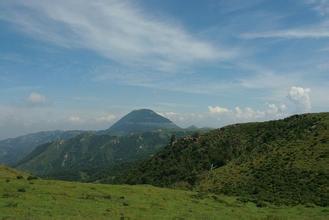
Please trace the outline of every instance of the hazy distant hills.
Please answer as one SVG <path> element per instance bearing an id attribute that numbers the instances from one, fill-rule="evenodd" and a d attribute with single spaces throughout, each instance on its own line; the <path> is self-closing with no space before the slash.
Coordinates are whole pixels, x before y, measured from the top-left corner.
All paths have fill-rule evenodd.
<path id="1" fill-rule="evenodd" d="M 18 168 L 29 171 L 37 175 L 42 176 L 54 177 L 62 179 L 77 180 L 86 180 L 88 176 L 102 169 L 107 168 L 125 162 L 131 162 L 140 159 L 145 159 L 167 144 L 170 137 L 169 133 L 166 134 L 158 132 L 123 136 L 118 137 L 109 135 L 96 135 L 92 133 L 88 133 L 82 134 L 66 141 L 61 140 L 45 144 L 38 147 L 29 155 L 19 163 Z"/>
<path id="2" fill-rule="evenodd" d="M 172 122 L 150 110 L 143 109 L 141 110 L 135 110 L 122 118 L 109 129 L 105 131 L 89 133 L 85 133 L 67 140 L 59 140 L 49 143 L 44 144 L 38 147 L 18 163 L 18 168 L 29 171 L 37 175 L 68 180 L 82 180 L 87 181 L 91 179 L 96 179 L 95 174 L 104 176 L 101 172 L 105 172 L 121 165 L 148 158 L 168 144 L 172 136 L 182 137 L 193 133 L 197 130 L 185 130 L 181 129 Z"/>
<path id="3" fill-rule="evenodd" d="M 50 142 L 57 140 L 68 139 L 82 133 L 82 131 L 46 131 L 44 132 L 40 132 L 32 134 L 21 136 L 16 138 L 12 138 L 0 141 L 0 164 L 12 165 L 16 163 L 28 154 L 30 153 L 38 146 L 45 143 Z"/>
<path id="4" fill-rule="evenodd" d="M 176 125 L 168 119 L 158 114 L 151 110 L 147 109 L 141 109 L 139 110 L 135 110 L 131 112 L 122 118 L 107 130 L 105 131 L 112 135 L 125 135 L 135 133 L 141 133 L 159 130 L 177 130 L 182 129 Z"/>
<path id="5" fill-rule="evenodd" d="M 54 141 L 65 140 L 72 138 L 84 132 L 82 131 L 43 131 L 45 132 L 40 132 L 26 135 L 15 138 L 8 139 L 0 141 L 0 164 L 14 165 L 34 150 L 37 146 Z M 105 134 L 115 136 L 121 136 L 149 132 L 153 131 L 176 130 L 182 130 L 179 127 L 169 120 L 155 113 L 154 111 L 146 109 L 142 109 L 133 111 L 121 119 L 116 123 L 108 129 L 104 131 L 98 131 L 97 134 Z"/>
<path id="6" fill-rule="evenodd" d="M 260 206 L 264 202 L 293 205 L 301 203 L 305 204 L 312 203 L 323 206 L 329 206 L 329 113 L 318 113 L 293 116 L 283 120 L 258 123 L 237 124 L 211 131 L 205 134 L 182 138 L 169 145 L 151 158 L 143 162 L 135 168 L 122 175 L 122 182 L 132 184 L 150 184 L 158 186 L 191 188 L 195 188 L 203 191 L 238 196 L 243 198 L 247 201 L 257 201 Z"/>

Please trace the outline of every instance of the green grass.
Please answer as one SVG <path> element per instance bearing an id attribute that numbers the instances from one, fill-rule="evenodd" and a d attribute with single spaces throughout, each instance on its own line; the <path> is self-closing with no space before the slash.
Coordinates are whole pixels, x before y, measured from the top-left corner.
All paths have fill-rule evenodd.
<path id="1" fill-rule="evenodd" d="M 14 170 L 0 166 L 0 219 L 144 219 L 261 219 L 328 219 L 329 213 L 329 208 L 296 206 L 294 207 L 281 207 L 271 206 L 259 208 L 253 203 L 244 203 L 232 197 L 208 194 L 200 194 L 193 192 L 152 187 L 153 186 L 136 186 L 91 184 L 57 181 L 41 180 L 41 179 L 29 181 L 27 179 L 28 175 L 20 173 Z M 17 179 L 17 176 L 23 176 L 23 179 Z"/>

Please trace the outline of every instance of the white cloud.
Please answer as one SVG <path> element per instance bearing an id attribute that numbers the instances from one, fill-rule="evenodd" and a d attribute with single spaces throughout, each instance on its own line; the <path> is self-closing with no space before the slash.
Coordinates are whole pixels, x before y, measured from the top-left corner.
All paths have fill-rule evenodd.
<path id="1" fill-rule="evenodd" d="M 164 117 L 173 117 L 179 115 L 178 113 L 174 112 L 158 112 L 156 113 Z"/>
<path id="2" fill-rule="evenodd" d="M 285 104 L 286 103 L 276 104 L 270 103 L 266 104 L 265 108 L 261 109 L 256 109 L 248 107 L 243 108 L 238 106 L 233 109 L 217 106 L 214 107 L 210 106 L 208 107 L 208 111 L 212 117 L 221 116 L 220 119 L 227 124 L 239 122 L 260 121 L 282 118 L 287 116 L 292 113 L 300 113 L 307 112 L 311 110 L 311 101 L 310 94 L 311 90 L 309 88 L 305 88 L 293 86 L 289 89 L 288 98 L 294 105 L 295 109 L 289 108 L 289 105 Z"/>
<path id="3" fill-rule="evenodd" d="M 287 106 L 284 104 L 280 104 L 282 105 L 278 106 L 274 104 L 268 104 L 268 107 L 265 113 L 268 115 L 279 116 L 284 115 L 286 110 L 287 110 Z"/>
<path id="4" fill-rule="evenodd" d="M 71 115 L 68 119 L 69 122 L 75 123 L 79 123 L 83 122 L 82 118 L 78 116 L 74 115 L 72 117 Z"/>
<path id="5" fill-rule="evenodd" d="M 245 121 L 261 119 L 265 117 L 265 112 L 263 111 L 255 110 L 249 107 L 242 109 L 240 107 L 236 107 L 233 113 L 235 118 L 240 120 Z"/>
<path id="6" fill-rule="evenodd" d="M 296 110 L 299 111 L 306 112 L 311 110 L 311 101 L 310 94 L 311 90 L 309 88 L 305 88 L 293 86 L 292 88 L 291 86 L 288 96 L 289 100 L 293 102 L 296 106 Z"/>
<path id="7" fill-rule="evenodd" d="M 279 106 L 278 106 L 274 104 L 267 104 L 266 108 L 263 110 L 256 110 L 252 108 L 248 107 L 242 108 L 238 106 L 233 109 L 226 108 L 217 106 L 214 107 L 210 106 L 208 108 L 209 113 L 213 116 L 219 115 L 223 116 L 222 119 L 230 123 L 239 122 L 255 121 L 273 119 L 282 117 L 287 114 L 286 113 L 286 107 L 283 103 Z"/>
<path id="8" fill-rule="evenodd" d="M 115 118 L 116 120 L 116 116 L 110 113 L 107 114 L 96 118 L 96 121 L 102 123 L 107 123 L 112 122 Z"/>
<path id="9" fill-rule="evenodd" d="M 27 102 L 30 104 L 35 105 L 44 104 L 46 102 L 46 98 L 45 96 L 41 94 L 36 92 L 32 92 L 27 98 Z"/>
<path id="10" fill-rule="evenodd" d="M 224 114 L 229 112 L 230 111 L 229 109 L 218 106 L 213 106 L 215 107 L 209 106 L 208 105 L 208 109 L 210 113 L 215 114 Z"/>
<path id="11" fill-rule="evenodd" d="M 243 38 L 248 39 L 270 38 L 275 38 L 296 39 L 303 39 L 308 38 L 312 39 L 329 38 L 329 31 L 327 26 L 323 26 L 325 27 L 306 28 L 302 29 L 295 29 L 279 30 L 263 32 L 251 33 L 246 33 L 241 35 Z"/>
<path id="12" fill-rule="evenodd" d="M 306 0 L 306 3 L 311 5 L 313 9 L 319 13 L 320 15 L 324 16 L 329 14 L 329 0 Z"/>
<path id="13" fill-rule="evenodd" d="M 63 46 L 90 49 L 110 59 L 126 65 L 135 64 L 146 67 L 152 67 L 158 70 L 166 71 L 178 68 L 177 67 L 204 61 L 216 61 L 229 58 L 233 55 L 231 50 L 227 50 L 215 46 L 205 40 L 198 39 L 179 25 L 147 15 L 136 4 L 131 1 L 123 0 L 100 0 L 96 1 L 82 0 L 78 2 L 73 0 L 59 0 L 55 1 L 47 0 L 35 0 L 25 1 L 16 0 L 8 2 L 1 3 L 4 9 L 4 16 L 0 16 L 1 18 L 14 23 L 24 31 L 32 36 L 43 40 L 50 41 Z"/>

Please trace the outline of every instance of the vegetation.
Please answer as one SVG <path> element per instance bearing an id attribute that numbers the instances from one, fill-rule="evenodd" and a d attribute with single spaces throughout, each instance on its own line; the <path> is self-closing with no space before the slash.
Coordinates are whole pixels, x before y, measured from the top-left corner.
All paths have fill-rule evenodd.
<path id="1" fill-rule="evenodd" d="M 124 169 L 128 168 L 130 163 L 140 160 L 149 158 L 163 147 L 168 144 L 171 137 L 174 133 L 178 137 L 184 136 L 190 134 L 190 132 L 180 131 L 175 132 L 167 131 L 160 131 L 156 132 L 150 132 L 117 137 L 105 134 L 85 133 L 75 137 L 66 141 L 61 140 L 39 146 L 30 154 L 18 163 L 17 168 L 31 172 L 36 175 L 44 177 L 67 180 L 92 181 L 102 179 L 106 179 L 111 180 Z"/>
<path id="2" fill-rule="evenodd" d="M 268 202 L 280 205 L 314 204 L 322 206 L 329 206 L 329 113 L 321 113 L 313 114 L 298 115 L 282 120 L 259 123 L 238 124 L 209 132 L 205 134 L 182 138 L 169 145 L 150 159 L 141 163 L 134 169 L 128 171 L 121 176 L 121 182 L 132 184 L 151 184 L 156 186 L 194 188 L 203 191 L 236 196 L 240 196 L 243 201 L 254 201 L 260 204 Z"/>
<path id="3" fill-rule="evenodd" d="M 148 186 L 136 186 L 93 184 L 74 183 L 68 182 L 36 179 L 38 180 L 27 180 L 28 174 L 18 172 L 14 170 L 4 167 L 0 167 L 0 219 L 132 219 L 240 219 L 316 219 L 327 219 L 329 212 L 329 208 L 315 207 L 308 208 L 303 206 L 289 207 L 278 207 L 270 205 L 266 207 L 257 207 L 257 204 L 239 201 L 235 197 L 231 197 L 208 194 L 202 194 L 194 192 L 159 188 Z M 16 179 L 17 175 L 23 176 L 23 179 Z"/>
<path id="4" fill-rule="evenodd" d="M 49 131 L 45 132 L 41 132 L 22 136 L 15 138 L 8 139 L 0 141 L 0 164 L 14 165 L 15 164 L 26 156 L 34 150 L 38 146 L 50 142 L 57 140 L 64 140 L 72 138 L 82 133 L 82 131 Z"/>

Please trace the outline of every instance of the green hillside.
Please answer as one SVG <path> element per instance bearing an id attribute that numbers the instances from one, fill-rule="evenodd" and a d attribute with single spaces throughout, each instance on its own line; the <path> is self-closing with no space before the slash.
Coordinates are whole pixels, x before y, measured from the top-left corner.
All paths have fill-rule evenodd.
<path id="1" fill-rule="evenodd" d="M 130 163 L 135 161 L 149 158 L 161 148 L 168 144 L 172 135 L 183 136 L 190 134 L 190 132 L 181 131 L 175 132 L 164 132 L 150 132 L 124 136 L 98 135 L 94 133 L 85 133 L 65 141 L 61 140 L 41 145 L 25 158 L 19 162 L 17 168 L 31 172 L 36 175 L 46 177 L 68 180 L 75 180 L 90 181 L 103 178 L 110 178 L 116 175 L 116 173 L 125 168 Z"/>
<path id="2" fill-rule="evenodd" d="M 150 159 L 141 163 L 137 168 L 126 173 L 122 177 L 122 181 L 131 184 L 151 184 L 157 186 L 196 188 L 203 191 L 240 196 L 242 200 L 291 205 L 312 203 L 323 206 L 329 206 L 329 113 L 298 115 L 282 120 L 259 123 L 238 124 L 215 130 L 199 136 L 185 137 L 170 145 Z"/>
<path id="3" fill-rule="evenodd" d="M 211 194 L 205 195 L 187 191 L 158 188 L 150 186 L 132 186 L 120 185 L 88 184 L 36 179 L 8 168 L 0 166 L 0 219 L 128 219 L 132 220 L 149 219 L 246 219 L 310 219 L 315 220 L 327 219 L 329 209 L 318 207 L 308 208 L 300 206 L 294 207 L 277 207 L 273 206 L 262 208 L 257 207 L 254 203 L 243 203 L 233 197 L 221 196 Z"/>
<path id="4" fill-rule="evenodd" d="M 26 135 L 8 139 L 2 140 L 0 142 L 0 164 L 13 165 L 33 151 L 37 146 L 50 142 L 57 140 L 64 140 L 69 139 L 84 132 L 82 131 L 43 131 L 45 132 L 40 132 Z"/>

